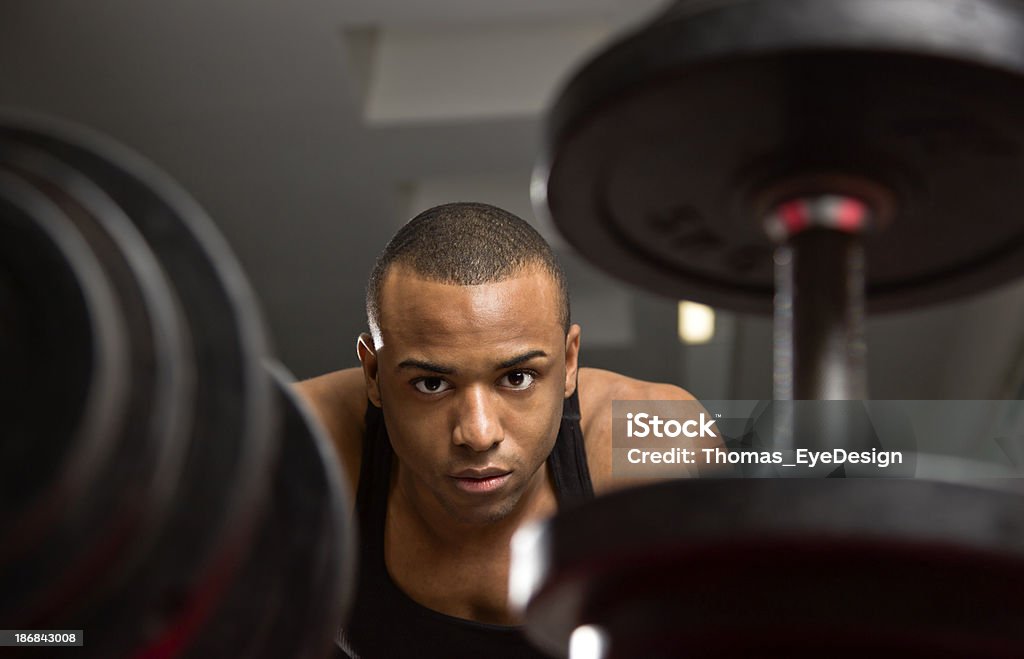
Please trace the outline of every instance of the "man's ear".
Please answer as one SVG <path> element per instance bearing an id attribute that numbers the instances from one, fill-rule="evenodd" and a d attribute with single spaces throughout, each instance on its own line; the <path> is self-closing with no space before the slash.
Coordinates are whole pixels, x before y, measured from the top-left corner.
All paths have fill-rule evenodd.
<path id="1" fill-rule="evenodd" d="M 378 377 L 378 364 L 376 351 L 374 347 L 372 337 L 366 332 L 360 334 L 357 340 L 357 354 L 362 367 L 366 388 L 366 396 L 374 406 L 381 408 L 381 398 Z"/>
<path id="2" fill-rule="evenodd" d="M 570 328 L 566 336 L 565 354 L 566 362 L 565 395 L 566 398 L 570 396 L 575 392 L 577 384 L 578 356 L 579 352 L 580 334 L 581 330 L 579 324 L 573 324 Z"/>

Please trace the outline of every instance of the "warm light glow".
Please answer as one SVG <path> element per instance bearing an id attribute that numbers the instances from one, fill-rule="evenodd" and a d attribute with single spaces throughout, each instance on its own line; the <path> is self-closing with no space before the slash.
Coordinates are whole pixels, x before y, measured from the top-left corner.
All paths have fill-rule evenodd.
<path id="1" fill-rule="evenodd" d="M 575 629 L 570 637 L 569 650 L 569 659 L 602 659 L 605 655 L 608 648 L 607 634 L 599 627 L 592 625 L 583 625 Z"/>
<path id="2" fill-rule="evenodd" d="M 714 337 L 715 327 L 715 313 L 711 307 L 690 301 L 680 301 L 678 305 L 678 333 L 681 341 L 686 344 L 701 344 L 709 342 Z"/>

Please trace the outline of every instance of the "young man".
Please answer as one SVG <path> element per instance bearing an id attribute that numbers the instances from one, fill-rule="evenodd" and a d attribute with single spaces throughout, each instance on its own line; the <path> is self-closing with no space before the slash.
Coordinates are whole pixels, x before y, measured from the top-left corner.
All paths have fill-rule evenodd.
<path id="1" fill-rule="evenodd" d="M 335 372 L 298 384 L 334 438 L 355 497 L 360 528 L 359 579 L 354 612 L 339 641 L 349 656 L 364 659 L 398 659 L 402 657 L 542 657 L 524 638 L 506 604 L 511 536 L 522 523 L 554 514 L 561 507 L 617 487 L 611 476 L 611 400 L 693 400 L 686 391 L 671 385 L 647 383 L 602 370 L 578 368 L 581 327 L 570 323 L 566 280 L 549 246 L 526 222 L 502 210 L 482 204 L 459 203 L 429 209 L 406 224 L 386 246 L 370 278 L 367 295 L 368 332 L 357 339 L 360 368 Z"/>

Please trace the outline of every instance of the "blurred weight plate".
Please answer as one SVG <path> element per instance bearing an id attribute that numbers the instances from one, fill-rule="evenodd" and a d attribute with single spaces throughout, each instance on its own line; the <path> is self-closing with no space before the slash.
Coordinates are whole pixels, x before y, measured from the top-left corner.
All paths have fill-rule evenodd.
<path id="1" fill-rule="evenodd" d="M 1024 491 L 1018 481 L 991 482 L 986 488 L 946 482 L 895 479 L 737 480 L 672 481 L 604 496 L 518 534 L 513 544 L 512 597 L 525 611 L 527 635 L 542 648 L 563 657 L 576 627 L 594 624 L 611 642 L 603 659 L 677 657 L 737 657 L 760 656 L 815 657 L 907 656 L 912 657 L 1024 657 L 1024 601 L 1018 596 L 1024 586 Z"/>
<path id="2" fill-rule="evenodd" d="M 351 512 L 353 508 L 340 469 L 340 461 L 326 433 L 289 385 L 293 378 L 278 364 L 269 364 L 283 415 L 282 448 L 274 473 L 269 507 L 263 518 L 250 555 L 226 599 L 186 656 L 198 658 L 236 656 L 254 659 L 288 657 L 294 659 L 321 659 L 329 655 L 352 594 L 356 546 Z"/>
<path id="3" fill-rule="evenodd" d="M 141 569 L 130 577 L 141 587 L 115 591 L 111 599 L 82 612 L 81 627 L 91 629 L 89 645 L 107 656 L 128 654 L 133 647 L 142 655 L 172 653 L 185 646 L 210 615 L 245 555 L 267 486 L 268 470 L 276 452 L 275 413 L 270 385 L 259 361 L 268 350 L 262 322 L 241 270 L 213 225 L 195 203 L 153 166 L 101 137 L 51 122 L 8 117 L 0 134 L 0 139 L 40 150 L 80 172 L 112 199 L 131 220 L 155 256 L 180 303 L 179 311 L 191 340 L 196 380 L 186 458 L 178 481 L 173 510 L 139 564 Z"/>
<path id="4" fill-rule="evenodd" d="M 572 77 L 555 101 L 547 123 L 547 154 L 535 173 L 536 200 L 579 252 L 613 275 L 662 294 L 740 310 L 770 312 L 774 292 L 772 246 L 760 225 L 773 204 L 795 196 L 834 193 L 863 197 L 887 226 L 865 238 L 869 310 L 901 309 L 979 291 L 1024 274 L 1024 53 L 1024 3 L 1001 0 L 679 0 L 669 11 L 596 56 Z"/>
<path id="5" fill-rule="evenodd" d="M 108 459 L 93 474 L 88 496 L 78 497 L 32 554 L 19 562 L 15 576 L 18 580 L 34 584 L 39 594 L 16 601 L 19 619 L 29 626 L 32 620 L 56 615 L 62 608 L 87 606 L 77 599 L 86 591 L 91 599 L 119 584 L 119 579 L 130 572 L 136 559 L 164 520 L 177 481 L 190 427 L 193 375 L 187 336 L 179 318 L 176 301 L 157 261 L 129 218 L 97 187 L 77 171 L 35 149 L 0 142 L 0 167 L 22 178 L 59 207 L 92 249 L 114 290 L 128 328 L 122 348 L 131 365 L 127 407 Z"/>
<path id="6" fill-rule="evenodd" d="M 8 621 L 13 606 L 30 592 L 30 585 L 11 569 L 32 555 L 35 543 L 81 498 L 89 494 L 94 478 L 113 448 L 125 409 L 128 383 L 127 363 L 120 348 L 125 339 L 125 324 L 113 292 L 95 255 L 60 209 L 21 180 L 0 171 L 0 297 L 3 301 L 4 353 L 11 360 L 4 363 L 3 434 L 0 438 L 0 511 L 4 522 L 0 537 L 0 619 Z"/>

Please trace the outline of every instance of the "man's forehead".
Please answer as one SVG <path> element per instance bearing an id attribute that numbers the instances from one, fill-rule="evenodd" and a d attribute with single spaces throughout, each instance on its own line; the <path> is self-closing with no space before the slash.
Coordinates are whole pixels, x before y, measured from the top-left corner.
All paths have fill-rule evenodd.
<path id="1" fill-rule="evenodd" d="M 486 286 L 520 280 L 532 282 L 539 286 L 556 286 L 554 277 L 548 270 L 539 264 L 527 264 L 515 270 L 510 270 L 506 276 L 499 276 L 476 283 L 462 283 L 454 280 L 449 281 L 419 272 L 412 265 L 397 261 L 387 268 L 384 278 L 384 286 L 403 286 L 428 285 L 460 287 Z"/>
<path id="2" fill-rule="evenodd" d="M 396 331 L 422 333 L 485 331 L 492 327 L 508 332 L 526 332 L 530 328 L 543 331 L 550 327 L 561 328 L 561 300 L 559 288 L 551 275 L 538 268 L 525 270 L 512 277 L 496 281 L 472 285 L 451 284 L 429 279 L 407 268 L 396 267 L 386 274 L 381 297 L 381 328 L 386 333 L 389 328 Z"/>
<path id="3" fill-rule="evenodd" d="M 484 301 L 492 300 L 496 303 L 515 304 L 521 297 L 527 297 L 537 303 L 547 298 L 560 303 L 560 289 L 551 274 L 538 267 L 525 268 L 511 276 L 477 284 L 463 284 L 442 281 L 425 276 L 405 266 L 395 265 L 387 271 L 382 287 L 381 306 L 385 307 L 392 301 L 407 304 L 411 301 L 421 300 L 423 296 Z"/>

